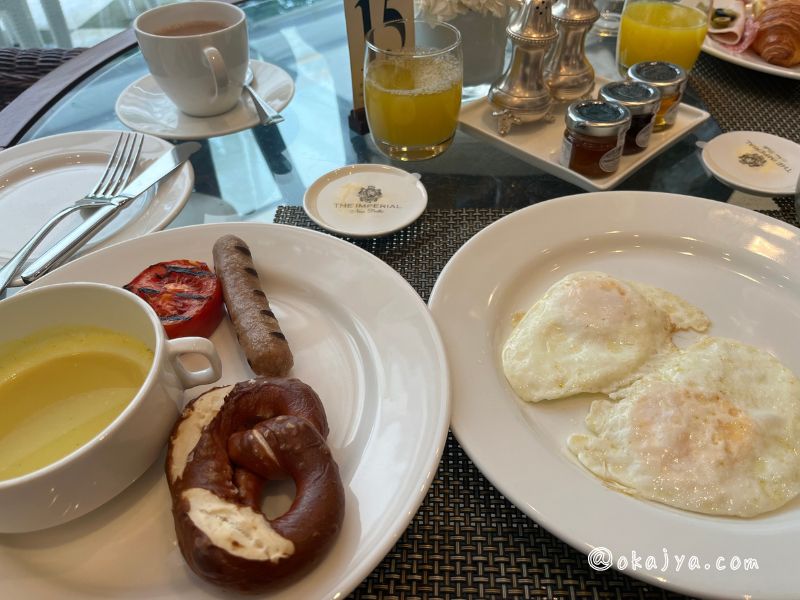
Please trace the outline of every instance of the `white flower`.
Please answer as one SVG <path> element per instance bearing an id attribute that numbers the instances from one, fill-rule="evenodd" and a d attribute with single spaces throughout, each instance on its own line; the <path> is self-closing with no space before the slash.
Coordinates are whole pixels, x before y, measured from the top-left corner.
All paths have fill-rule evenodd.
<path id="1" fill-rule="evenodd" d="M 484 15 L 491 15 L 497 17 L 505 17 L 510 6 L 515 7 L 519 5 L 519 0 L 416 0 L 416 13 L 426 19 L 448 21 L 459 15 L 469 12 L 473 12 Z"/>

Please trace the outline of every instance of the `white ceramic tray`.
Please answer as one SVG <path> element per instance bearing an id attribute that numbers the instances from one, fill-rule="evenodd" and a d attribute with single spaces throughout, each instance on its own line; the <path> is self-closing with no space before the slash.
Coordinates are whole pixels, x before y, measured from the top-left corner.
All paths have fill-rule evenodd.
<path id="1" fill-rule="evenodd" d="M 459 119 L 461 130 L 485 140 L 550 174 L 576 185 L 587 191 L 599 191 L 612 189 L 652 158 L 664 151 L 693 129 L 710 117 L 709 112 L 684 104 L 680 105 L 675 124 L 665 131 L 653 133 L 648 148 L 637 154 L 622 156 L 618 172 L 605 177 L 590 179 L 561 165 L 559 160 L 564 129 L 563 113 L 567 105 L 561 110 L 557 104 L 553 113 L 557 116 L 551 121 L 542 121 L 513 127 L 507 135 L 501 137 L 497 132 L 495 118 L 491 115 L 492 109 L 484 97 L 462 106 Z M 598 88 L 606 81 L 599 80 L 596 84 Z M 592 96 L 597 97 L 597 88 Z"/>

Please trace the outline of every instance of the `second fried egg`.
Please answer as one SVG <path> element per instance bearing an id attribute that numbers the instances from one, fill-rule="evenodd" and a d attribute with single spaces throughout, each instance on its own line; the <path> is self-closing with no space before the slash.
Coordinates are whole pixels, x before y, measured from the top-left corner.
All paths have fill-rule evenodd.
<path id="1" fill-rule="evenodd" d="M 800 380 L 768 352 L 733 340 L 709 337 L 673 354 L 656 369 L 628 387 L 611 394 L 612 400 L 595 400 L 586 419 L 589 434 L 573 434 L 568 440 L 568 447 L 585 467 L 612 487 L 629 494 L 699 513 L 748 517 L 776 509 L 800 493 Z"/>

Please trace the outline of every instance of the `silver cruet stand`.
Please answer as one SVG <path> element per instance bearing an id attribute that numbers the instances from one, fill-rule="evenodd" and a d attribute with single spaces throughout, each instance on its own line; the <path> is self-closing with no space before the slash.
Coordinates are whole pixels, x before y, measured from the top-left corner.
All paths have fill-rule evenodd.
<path id="1" fill-rule="evenodd" d="M 593 90 L 595 78 L 594 70 L 585 54 L 585 38 L 590 28 L 599 17 L 599 13 L 592 0 L 558 0 L 552 10 L 552 17 L 559 35 L 556 43 L 547 59 L 545 80 L 553 99 L 560 101 L 570 101 L 590 96 Z"/>
<path id="2" fill-rule="evenodd" d="M 540 120 L 548 116 L 552 102 L 550 92 L 544 82 L 544 68 L 545 56 L 558 35 L 553 24 L 551 14 L 552 0 L 524 0 L 520 9 L 515 13 L 506 29 L 507 37 L 512 41 L 512 53 L 510 62 L 504 74 L 492 84 L 488 94 L 488 100 L 495 110 L 491 113 L 497 120 L 497 130 L 500 135 L 506 135 L 513 125 Z"/>

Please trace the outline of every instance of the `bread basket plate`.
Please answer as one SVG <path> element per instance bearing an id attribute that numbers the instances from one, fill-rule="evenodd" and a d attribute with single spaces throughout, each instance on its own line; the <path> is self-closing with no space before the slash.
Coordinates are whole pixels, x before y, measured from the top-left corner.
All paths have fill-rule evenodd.
<path id="1" fill-rule="evenodd" d="M 296 581 L 270 591 L 270 599 L 344 597 L 369 575 L 406 529 L 428 489 L 442 453 L 449 423 L 449 382 L 443 346 L 428 310 L 411 286 L 384 262 L 351 244 L 319 232 L 282 225 L 231 222 L 172 229 L 114 245 L 82 257 L 47 275 L 30 287 L 80 280 L 122 285 L 150 264 L 181 257 L 212 262 L 213 241 L 225 234 L 236 234 L 248 243 L 264 288 L 294 352 L 295 366 L 290 374 L 313 386 L 324 403 L 331 431 L 327 441 L 339 466 L 346 495 L 346 512 L 342 532 L 322 561 Z M 39 599 L 101 597 L 170 598 L 220 598 L 230 593 L 204 583 L 187 569 L 176 543 L 162 460 L 120 495 L 91 514 L 59 527 L 28 534 L 0 535 L 0 596 Z M 223 361 L 222 385 L 252 377 L 227 318 L 211 337 Z M 273 503 L 288 509 L 289 495 L 277 493 Z M 206 389 L 200 386 L 186 393 L 187 401 Z"/>
<path id="2" fill-rule="evenodd" d="M 637 499 L 609 488 L 580 465 L 565 446 L 568 435 L 585 431 L 584 420 L 595 394 L 533 404 L 519 401 L 506 381 L 500 363 L 501 350 L 511 330 L 513 314 L 528 309 L 551 285 L 573 271 L 595 270 L 665 288 L 705 311 L 711 320 L 710 334 L 735 339 L 768 350 L 796 374 L 800 374 L 800 352 L 795 335 L 800 327 L 800 229 L 750 210 L 706 199 L 662 193 L 633 191 L 582 194 L 546 201 L 518 211 L 484 229 L 464 245 L 447 264 L 436 283 L 429 304 L 444 341 L 451 370 L 453 402 L 451 428 L 464 450 L 499 491 L 532 519 L 581 552 L 603 559 L 602 547 L 611 552 L 613 565 L 632 577 L 693 596 L 723 598 L 796 599 L 796 545 L 800 532 L 800 497 L 770 513 L 748 519 L 704 516 Z M 656 562 L 648 567 L 646 557 Z"/>
<path id="3" fill-rule="evenodd" d="M 800 80 L 800 64 L 793 67 L 785 67 L 768 63 L 752 50 L 750 49 L 738 54 L 731 51 L 724 45 L 706 36 L 702 48 L 703 51 L 717 58 L 749 69 L 783 77 Z"/>

